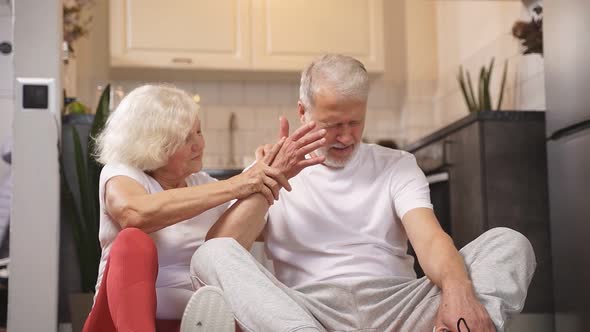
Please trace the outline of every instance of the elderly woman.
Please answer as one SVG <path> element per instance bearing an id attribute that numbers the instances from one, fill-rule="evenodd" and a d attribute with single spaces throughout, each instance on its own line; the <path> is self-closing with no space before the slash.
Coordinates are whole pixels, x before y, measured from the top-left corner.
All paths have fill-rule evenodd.
<path id="1" fill-rule="evenodd" d="M 312 130 L 314 126 L 304 126 L 297 131 L 300 141 L 282 139 L 272 146 L 272 151 L 243 173 L 224 181 L 217 181 L 201 171 L 205 143 L 197 113 L 198 105 L 183 91 L 170 87 L 149 85 L 140 87 L 128 94 L 109 118 L 101 135 L 97 139 L 97 159 L 105 165 L 100 176 L 99 191 L 101 212 L 99 237 L 102 253 L 93 308 L 85 324 L 84 331 L 177 331 L 186 305 L 198 285 L 192 285 L 189 275 L 191 256 L 204 241 L 208 230 L 227 209 L 230 201 L 242 199 L 254 194 L 262 194 L 271 205 L 282 187 L 291 190 L 284 174 L 323 162 L 321 158 L 305 159 L 305 155 L 323 144 L 323 132 Z M 268 167 L 271 162 L 282 166 L 277 168 Z"/>

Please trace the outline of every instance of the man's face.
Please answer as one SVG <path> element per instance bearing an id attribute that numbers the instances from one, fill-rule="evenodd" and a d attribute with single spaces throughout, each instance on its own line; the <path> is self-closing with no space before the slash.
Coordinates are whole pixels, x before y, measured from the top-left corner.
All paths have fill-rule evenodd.
<path id="1" fill-rule="evenodd" d="M 302 123 L 306 123 L 310 120 L 316 122 L 318 129 L 326 129 L 327 133 L 325 137 L 326 143 L 323 147 L 315 151 L 314 154 L 327 157 L 323 164 L 330 167 L 342 168 L 356 153 L 360 144 L 364 127 L 367 104 L 366 101 L 362 101 L 351 99 L 346 99 L 328 90 L 321 90 L 315 96 L 315 102 L 312 111 L 306 110 L 300 103 L 299 108 L 299 112 Z"/>

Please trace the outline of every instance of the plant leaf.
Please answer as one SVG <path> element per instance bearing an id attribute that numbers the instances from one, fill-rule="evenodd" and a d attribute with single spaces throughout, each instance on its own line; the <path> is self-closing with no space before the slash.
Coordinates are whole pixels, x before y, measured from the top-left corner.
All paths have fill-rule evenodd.
<path id="1" fill-rule="evenodd" d="M 96 150 L 95 140 L 103 129 L 109 115 L 110 97 L 110 84 L 105 87 L 105 88 L 101 94 L 87 142 L 87 153 L 86 158 L 88 166 L 88 181 L 91 188 L 98 188 L 99 184 L 100 171 L 102 170 L 102 166 L 96 160 L 94 155 Z M 89 198 L 92 203 L 94 212 L 90 224 L 92 233 L 96 233 L 96 239 L 98 239 L 98 233 L 99 217 L 98 212 L 100 208 L 99 205 L 98 190 L 90 190 Z"/>
<path id="2" fill-rule="evenodd" d="M 508 65 L 508 60 L 505 60 L 504 66 L 501 83 L 500 87 L 499 98 L 496 110 L 501 110 L 501 105 L 502 105 L 505 87 L 507 75 Z"/>
<path id="3" fill-rule="evenodd" d="M 469 95 L 468 94 L 465 81 L 463 74 L 463 68 L 460 66 L 459 70 L 458 79 L 461 89 L 463 95 L 466 103 L 468 107 L 469 112 L 473 112 L 474 107 Z"/>
<path id="4" fill-rule="evenodd" d="M 78 243 L 79 253 L 82 261 L 80 268 L 82 283 L 82 291 L 93 291 L 96 281 L 100 256 L 100 247 L 98 241 L 98 226 L 96 220 L 98 220 L 98 209 L 91 197 L 97 195 L 92 193 L 98 190 L 98 186 L 91 186 L 89 182 L 87 164 L 85 160 L 79 134 L 75 127 L 72 127 L 72 135 L 77 178 L 80 196 L 80 207 L 81 211 L 79 220 L 80 226 L 80 243 Z"/>
<path id="5" fill-rule="evenodd" d="M 82 216 L 86 221 L 91 219 L 91 208 L 88 203 L 89 202 L 88 191 L 89 193 L 88 182 L 88 178 L 86 164 L 84 157 L 83 151 L 79 134 L 76 128 L 72 126 L 72 136 L 74 148 L 74 153 L 76 170 L 76 174 L 78 181 L 79 186 L 80 202 L 81 206 Z M 88 222 L 84 222 L 82 228 L 84 233 L 87 231 L 86 226 Z"/>
<path id="6" fill-rule="evenodd" d="M 485 75 L 486 77 L 485 71 L 485 67 L 482 67 L 480 70 L 479 82 L 478 89 L 478 98 L 479 102 L 478 109 L 480 111 L 485 110 L 485 98 L 484 94 L 485 84 Z"/>
<path id="7" fill-rule="evenodd" d="M 491 89 L 490 90 L 491 84 L 491 79 L 493 71 L 494 63 L 495 59 L 493 56 L 486 74 L 485 98 L 485 109 L 488 110 L 493 110 L 492 106 Z"/>
<path id="8" fill-rule="evenodd" d="M 99 178 L 102 167 L 93 157 L 95 150 L 95 139 L 103 129 L 109 114 L 110 90 L 109 84 L 103 92 L 100 98 L 86 145 L 86 151 L 84 151 L 80 135 L 74 126 L 71 135 L 73 141 L 75 169 L 77 182 L 77 190 L 80 195 L 80 201 L 78 206 L 73 194 L 72 187 L 68 182 L 62 170 L 62 214 L 71 226 L 74 240 L 78 249 L 78 254 L 82 291 L 89 292 L 93 291 L 95 287 L 101 253 L 101 247 L 98 239 L 100 206 L 98 196 Z"/>
<path id="9" fill-rule="evenodd" d="M 471 78 L 471 75 L 466 70 L 466 74 L 468 81 L 468 85 L 469 91 L 471 98 L 473 107 L 472 112 L 476 112 L 478 109 L 478 102 L 475 97 L 473 86 Z"/>

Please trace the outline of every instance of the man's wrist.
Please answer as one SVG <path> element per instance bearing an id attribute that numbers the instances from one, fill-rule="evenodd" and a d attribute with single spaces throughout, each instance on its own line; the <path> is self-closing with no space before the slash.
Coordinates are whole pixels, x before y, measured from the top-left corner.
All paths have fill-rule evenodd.
<path id="1" fill-rule="evenodd" d="M 441 283 L 441 289 L 443 293 L 446 292 L 473 292 L 473 286 L 471 281 L 467 278 L 448 278 Z"/>

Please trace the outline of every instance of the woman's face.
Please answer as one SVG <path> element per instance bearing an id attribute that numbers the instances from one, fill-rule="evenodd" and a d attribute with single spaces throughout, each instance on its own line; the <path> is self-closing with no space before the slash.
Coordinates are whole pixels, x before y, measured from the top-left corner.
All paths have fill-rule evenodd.
<path id="1" fill-rule="evenodd" d="M 164 167 L 167 171 L 177 175 L 185 177 L 193 173 L 198 172 L 202 169 L 202 161 L 205 143 L 201 130 L 200 119 L 199 121 L 198 117 L 185 142 L 174 154 L 172 154 L 169 159 L 168 164 Z"/>

